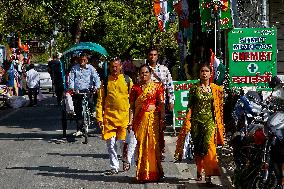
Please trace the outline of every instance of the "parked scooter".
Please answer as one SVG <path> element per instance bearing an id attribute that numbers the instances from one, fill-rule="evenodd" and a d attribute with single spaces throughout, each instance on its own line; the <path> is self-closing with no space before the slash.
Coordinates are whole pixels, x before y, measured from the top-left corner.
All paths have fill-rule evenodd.
<path id="1" fill-rule="evenodd" d="M 276 102 L 275 98 L 270 98 L 263 102 L 261 96 L 256 92 L 250 91 L 240 98 L 235 107 L 234 113 L 239 130 L 235 132 L 231 140 L 231 144 L 233 148 L 234 160 L 236 167 L 233 178 L 233 182 L 236 187 L 242 189 L 254 189 L 258 188 L 265 189 L 282 189 L 282 179 L 283 177 L 282 168 L 284 161 L 284 108 L 280 107 L 282 102 L 284 107 L 284 100 L 279 98 L 278 98 Z M 280 83 L 276 83 L 277 85 L 272 85 L 269 87 L 275 88 Z"/>
<path id="2" fill-rule="evenodd" d="M 264 151 L 262 165 L 262 169 L 260 173 L 258 178 L 255 179 L 255 184 L 260 185 L 263 189 L 269 183 L 269 179 L 273 173 L 276 176 L 277 184 L 276 189 L 283 189 L 282 181 L 283 177 L 284 155 L 284 99 L 277 97 L 272 96 L 267 100 L 269 112 L 270 110 L 270 115 L 266 123 L 265 131 L 267 140 L 264 147 Z M 278 88 L 283 87 L 279 78 L 274 77 L 269 84 L 270 88 L 274 90 Z"/>

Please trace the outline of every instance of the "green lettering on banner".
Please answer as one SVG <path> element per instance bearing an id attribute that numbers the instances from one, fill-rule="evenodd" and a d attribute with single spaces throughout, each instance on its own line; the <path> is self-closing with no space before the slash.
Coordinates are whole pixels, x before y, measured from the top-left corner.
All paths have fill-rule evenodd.
<path id="1" fill-rule="evenodd" d="M 192 85 L 195 83 L 199 82 L 199 80 L 189 80 L 187 81 L 173 81 L 174 87 L 175 100 L 174 111 L 173 119 L 174 127 L 181 127 L 184 121 L 184 117 L 185 119 L 188 103 L 189 91 Z"/>

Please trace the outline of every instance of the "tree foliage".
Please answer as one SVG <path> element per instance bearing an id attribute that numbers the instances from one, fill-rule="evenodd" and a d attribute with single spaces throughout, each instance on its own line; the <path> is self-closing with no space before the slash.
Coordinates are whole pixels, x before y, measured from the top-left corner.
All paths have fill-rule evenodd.
<path id="1" fill-rule="evenodd" d="M 19 32 L 24 39 L 36 39 L 44 41 L 49 41 L 54 38 L 56 42 L 55 47 L 57 51 L 62 51 L 73 44 L 82 41 L 92 41 L 100 44 L 105 47 L 111 56 L 126 56 L 129 54 L 136 58 L 145 58 L 145 52 L 150 46 L 155 45 L 159 46 L 162 51 L 167 47 L 177 50 L 177 44 L 174 35 L 177 29 L 176 23 L 173 23 L 173 27 L 167 32 L 163 32 L 158 31 L 157 22 L 153 12 L 153 8 L 150 0 L 2 0 L 0 3 L 0 34 L 5 37 L 10 34 Z M 54 32 L 56 28 L 57 32 Z"/>

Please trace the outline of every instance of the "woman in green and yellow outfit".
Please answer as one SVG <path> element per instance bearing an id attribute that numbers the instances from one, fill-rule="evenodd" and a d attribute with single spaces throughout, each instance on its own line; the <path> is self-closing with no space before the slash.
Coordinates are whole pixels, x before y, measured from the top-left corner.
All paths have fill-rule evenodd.
<path id="1" fill-rule="evenodd" d="M 190 90 L 190 94 L 187 115 L 178 137 L 175 155 L 175 160 L 181 160 L 182 156 L 182 152 L 186 135 L 190 130 L 194 146 L 194 150 L 195 160 L 197 167 L 197 180 L 200 181 L 202 180 L 202 170 L 205 169 L 205 178 L 207 185 L 213 185 L 211 181 L 211 176 L 220 176 L 220 170 L 218 165 L 218 161 L 216 151 L 216 146 L 224 144 L 223 132 L 224 128 L 223 121 L 223 91 L 222 87 L 221 87 L 209 82 L 211 73 L 211 67 L 207 64 L 202 64 L 199 69 L 200 79 L 200 83 L 193 86 Z"/>

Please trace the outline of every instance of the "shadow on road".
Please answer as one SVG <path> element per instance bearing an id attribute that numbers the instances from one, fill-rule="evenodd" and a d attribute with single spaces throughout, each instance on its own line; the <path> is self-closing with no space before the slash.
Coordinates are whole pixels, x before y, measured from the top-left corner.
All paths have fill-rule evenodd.
<path id="1" fill-rule="evenodd" d="M 62 126 L 61 107 L 56 104 L 56 98 L 49 96 L 42 101 L 38 102 L 37 106 L 33 107 L 22 107 L 18 109 L 10 109 L 1 112 L 2 116 L 0 116 L 1 121 L 0 128 L 1 129 L 0 140 L 12 140 L 10 139 L 19 140 L 49 140 L 53 138 L 62 138 Z M 68 129 L 73 130 L 76 128 L 75 121 L 68 121 L 67 124 Z M 75 137 L 68 136 L 68 142 L 73 142 Z"/>
<path id="2" fill-rule="evenodd" d="M 68 154 L 52 153 L 47 153 L 47 155 L 61 156 L 64 157 L 74 157 L 72 156 L 77 157 L 75 156 L 84 157 L 89 157 L 101 159 L 109 159 L 109 154 Z"/>
<path id="3" fill-rule="evenodd" d="M 35 174 L 37 175 L 51 177 L 67 178 L 83 180 L 92 181 L 114 182 L 122 183 L 135 184 L 142 184 L 138 182 L 137 182 L 134 176 L 130 177 L 125 175 L 119 175 L 120 173 L 116 175 L 108 176 L 104 175 L 104 171 L 95 171 L 85 170 L 71 169 L 68 167 L 57 167 L 43 166 L 40 166 L 36 167 L 13 167 L 7 168 L 5 169 L 14 170 L 22 170 L 37 171 L 41 171 Z M 184 179 L 173 177 L 166 177 L 161 179 L 158 183 L 165 183 L 169 184 L 182 185 L 186 183 L 189 184 L 188 179 Z"/>
<path id="4" fill-rule="evenodd" d="M 60 134 L 53 134 L 35 133 L 18 133 L 20 134 L 12 133 L 0 133 L 0 140 L 12 140 L 17 141 L 34 140 L 44 140 L 48 141 L 53 138 L 57 138 L 62 135 Z"/>

